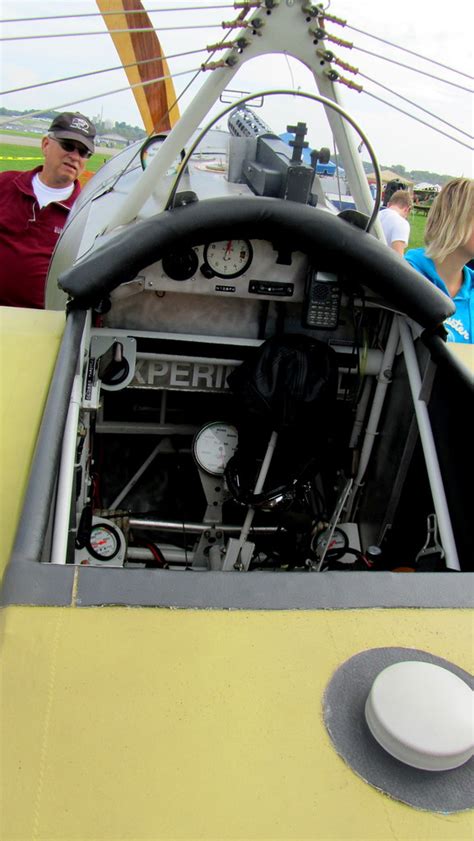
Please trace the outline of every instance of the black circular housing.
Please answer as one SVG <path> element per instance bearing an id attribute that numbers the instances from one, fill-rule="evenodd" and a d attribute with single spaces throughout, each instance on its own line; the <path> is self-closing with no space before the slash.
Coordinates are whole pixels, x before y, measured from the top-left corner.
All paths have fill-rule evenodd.
<path id="1" fill-rule="evenodd" d="M 177 281 L 184 281 L 190 279 L 197 272 L 199 261 L 194 249 L 190 248 L 182 252 L 172 252 L 163 257 L 162 264 L 163 269 L 170 278 Z"/>

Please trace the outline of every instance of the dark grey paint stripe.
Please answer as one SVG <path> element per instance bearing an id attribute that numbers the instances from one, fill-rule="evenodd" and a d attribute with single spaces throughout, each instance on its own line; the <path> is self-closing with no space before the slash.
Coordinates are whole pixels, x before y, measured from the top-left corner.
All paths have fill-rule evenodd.
<path id="1" fill-rule="evenodd" d="M 473 579 L 469 573 L 442 573 L 408 574 L 384 572 L 322 573 L 238 573 L 144 570 L 101 569 L 93 567 L 54 566 L 17 561 L 6 570 L 1 600 L 2 604 L 21 604 L 66 605 L 71 603 L 74 569 L 78 571 L 76 602 L 79 607 L 114 605 L 208 609 L 284 610 L 391 608 L 470 608 L 473 603 Z"/>

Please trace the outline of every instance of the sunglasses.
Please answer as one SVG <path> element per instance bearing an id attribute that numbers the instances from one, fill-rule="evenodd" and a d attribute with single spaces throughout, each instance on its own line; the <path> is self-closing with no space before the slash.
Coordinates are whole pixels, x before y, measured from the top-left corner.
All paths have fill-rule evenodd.
<path id="1" fill-rule="evenodd" d="M 88 150 L 82 145 L 69 140 L 54 138 L 56 137 L 51 137 L 54 141 L 58 143 L 64 151 L 69 152 L 77 151 L 81 158 L 85 159 L 89 159 L 93 153 Z"/>

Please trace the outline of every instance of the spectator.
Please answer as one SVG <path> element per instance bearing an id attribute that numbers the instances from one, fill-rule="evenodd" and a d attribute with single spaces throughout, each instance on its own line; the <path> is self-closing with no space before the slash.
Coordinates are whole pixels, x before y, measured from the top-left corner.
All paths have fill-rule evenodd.
<path id="1" fill-rule="evenodd" d="M 448 182 L 435 199 L 430 209 L 424 234 L 425 247 L 407 251 L 406 260 L 445 293 L 452 298 L 456 306 L 456 313 L 445 321 L 445 326 L 448 332 L 448 341 L 467 343 L 473 343 L 474 313 L 474 270 L 466 265 L 474 256 L 474 180 L 467 178 L 456 178 Z"/>
<path id="2" fill-rule="evenodd" d="M 406 185 L 398 179 L 393 179 L 387 183 L 383 192 L 382 200 L 382 204 L 385 208 L 388 205 L 389 201 L 394 193 L 398 191 L 407 189 Z"/>
<path id="3" fill-rule="evenodd" d="M 94 153 L 95 126 L 82 114 L 66 112 L 59 115 L 53 120 L 47 135 L 42 139 L 43 165 L 27 172 L 9 171 L 0 173 L 0 305 L 37 308 L 44 308 L 46 277 L 52 253 L 58 238 L 66 222 L 69 212 L 81 189 L 78 179 L 84 169 L 86 160 Z"/>
<path id="4" fill-rule="evenodd" d="M 407 218 L 411 210 L 412 204 L 411 196 L 407 190 L 402 189 L 395 192 L 389 200 L 386 208 L 381 208 L 379 216 L 386 240 L 387 244 L 397 253 L 402 257 L 408 244 L 410 233 L 410 226 Z"/>

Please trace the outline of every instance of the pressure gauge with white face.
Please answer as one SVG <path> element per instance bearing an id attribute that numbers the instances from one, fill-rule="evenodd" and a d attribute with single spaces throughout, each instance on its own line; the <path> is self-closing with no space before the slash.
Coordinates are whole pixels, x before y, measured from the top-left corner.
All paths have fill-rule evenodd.
<path id="1" fill-rule="evenodd" d="M 193 444 L 193 455 L 198 466 L 207 473 L 218 476 L 223 475 L 226 465 L 236 450 L 238 442 L 238 431 L 233 425 L 223 422 L 213 422 L 204 426 L 195 436 Z"/>
<path id="2" fill-rule="evenodd" d="M 105 562 L 112 560 L 118 554 L 121 547 L 120 537 L 118 531 L 111 525 L 101 521 L 92 525 L 89 540 L 88 550 L 94 559 Z"/>

